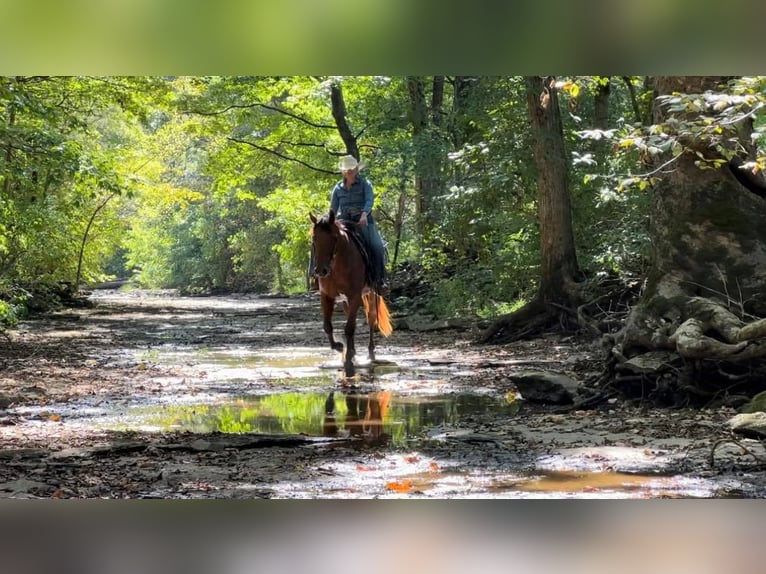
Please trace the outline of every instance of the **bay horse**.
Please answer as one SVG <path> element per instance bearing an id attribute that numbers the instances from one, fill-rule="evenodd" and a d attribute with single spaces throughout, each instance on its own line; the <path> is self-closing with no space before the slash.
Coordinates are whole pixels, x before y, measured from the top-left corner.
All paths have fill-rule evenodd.
<path id="1" fill-rule="evenodd" d="M 354 376 L 354 365 L 355 347 L 354 340 L 358 310 L 363 305 L 369 329 L 368 355 L 371 362 L 375 360 L 374 332 L 376 327 L 387 338 L 393 330 L 389 311 L 384 299 L 376 290 L 373 275 L 371 259 L 362 237 L 355 224 L 342 221 L 331 211 L 317 220 L 313 213 L 309 215 L 313 225 L 312 234 L 312 251 L 315 264 L 314 273 L 318 279 L 324 330 L 328 337 L 331 348 L 341 353 L 346 377 Z M 346 342 L 345 346 L 333 337 L 332 315 L 336 304 L 342 297 L 346 320 L 344 331 Z"/>

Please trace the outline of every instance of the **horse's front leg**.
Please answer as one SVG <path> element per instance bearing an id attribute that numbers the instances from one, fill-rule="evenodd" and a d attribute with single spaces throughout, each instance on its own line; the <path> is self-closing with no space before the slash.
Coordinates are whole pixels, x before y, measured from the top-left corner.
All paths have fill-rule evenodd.
<path id="1" fill-rule="evenodd" d="M 347 316 L 344 333 L 346 338 L 346 352 L 344 365 L 346 376 L 354 376 L 354 369 L 353 360 L 355 356 L 355 344 L 354 340 L 358 310 L 361 303 L 361 296 L 357 296 L 353 298 L 349 298 L 348 305 L 346 310 Z"/>
<path id="2" fill-rule="evenodd" d="M 324 330 L 327 335 L 331 348 L 343 354 L 344 349 L 343 344 L 337 341 L 335 341 L 333 333 L 332 317 L 335 303 L 335 299 L 326 295 L 322 295 L 321 300 L 321 306 L 323 314 L 323 322 Z"/>

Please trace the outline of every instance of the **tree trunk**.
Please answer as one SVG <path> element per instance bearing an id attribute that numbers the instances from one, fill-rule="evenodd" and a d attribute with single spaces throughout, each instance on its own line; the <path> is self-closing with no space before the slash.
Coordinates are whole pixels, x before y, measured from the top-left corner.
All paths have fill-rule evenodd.
<path id="1" fill-rule="evenodd" d="M 429 112 L 425 92 L 425 85 L 423 79 L 418 77 L 408 77 L 407 81 L 410 103 L 410 113 L 415 153 L 415 186 L 417 198 L 417 226 L 420 236 L 426 245 L 430 240 L 430 232 L 437 223 L 437 207 L 436 198 L 441 192 L 441 163 L 442 147 L 429 119 Z"/>
<path id="2" fill-rule="evenodd" d="M 431 120 L 434 126 L 441 126 L 442 121 L 444 94 L 444 88 L 445 80 L 444 76 L 435 76 L 432 83 L 431 114 Z"/>
<path id="3" fill-rule="evenodd" d="M 475 116 L 471 110 L 477 89 L 479 86 L 480 78 L 467 76 L 456 76 L 454 80 L 453 117 L 453 126 L 451 132 L 452 139 L 455 149 L 460 149 L 465 143 L 477 143 L 481 137 L 480 131 L 471 121 Z"/>
<path id="4" fill-rule="evenodd" d="M 333 83 L 331 86 L 331 98 L 332 114 L 340 136 L 344 142 L 346 149 L 346 153 L 360 160 L 360 155 L 356 136 L 352 132 L 350 126 L 347 120 L 347 112 L 343 95 L 342 88 L 339 84 Z"/>
<path id="5" fill-rule="evenodd" d="M 93 224 L 98 214 L 112 198 L 118 195 L 116 192 L 110 194 L 99 204 L 91 215 L 87 223 L 85 231 L 84 231 L 78 255 L 78 263 L 73 287 L 75 291 L 79 290 L 82 277 L 82 268 L 84 257 L 84 253 L 87 241 Z"/>
<path id="6" fill-rule="evenodd" d="M 552 80 L 534 76 L 525 78 L 527 93 L 527 108 L 533 136 L 533 151 L 537 176 L 537 204 L 540 229 L 540 252 L 541 258 L 540 281 L 536 299 L 512 314 L 500 318 L 483 333 L 481 342 L 502 343 L 537 334 L 543 329 L 551 326 L 573 323 L 561 320 L 575 316 L 574 307 L 579 303 L 580 291 L 576 281 L 579 274 L 572 223 L 567 164 L 557 91 Z"/>
<path id="7" fill-rule="evenodd" d="M 533 149 L 537 174 L 537 197 L 540 232 L 541 271 L 539 294 L 543 301 L 569 304 L 576 299 L 575 279 L 579 273 L 575 249 L 568 181 L 568 163 L 564 146 L 564 140 L 557 91 L 552 85 L 552 80 L 546 80 L 551 86 L 545 86 L 542 77 L 526 77 L 527 95 L 527 105 L 533 136 Z"/>
<path id="8" fill-rule="evenodd" d="M 714 169 L 697 167 L 698 152 L 711 160 L 718 153 L 704 141 L 684 141 L 687 150 L 666 167 L 668 171 L 655 187 L 651 209 L 652 263 L 641 298 L 630 314 L 612 349 L 619 388 L 628 395 L 638 395 L 673 404 L 685 404 L 697 398 L 725 398 L 720 387 L 746 387 L 758 368 L 751 361 L 766 354 L 766 345 L 757 338 L 766 336 L 766 325 L 761 321 L 747 322 L 766 314 L 766 219 L 766 201 L 741 184 L 727 165 Z M 674 93 L 701 94 L 708 90 L 720 91 L 724 77 L 657 77 L 655 81 L 655 96 Z M 635 376 L 635 357 L 650 352 L 668 352 L 664 366 L 655 373 Z M 688 118 L 676 112 L 669 112 L 655 100 L 653 115 L 655 125 L 671 119 L 682 121 Z"/>
<path id="9" fill-rule="evenodd" d="M 609 77 L 606 77 L 603 82 L 599 82 L 596 89 L 596 93 L 594 97 L 594 117 L 593 126 L 595 129 L 604 130 L 608 129 L 609 99 L 611 88 L 611 83 Z"/>

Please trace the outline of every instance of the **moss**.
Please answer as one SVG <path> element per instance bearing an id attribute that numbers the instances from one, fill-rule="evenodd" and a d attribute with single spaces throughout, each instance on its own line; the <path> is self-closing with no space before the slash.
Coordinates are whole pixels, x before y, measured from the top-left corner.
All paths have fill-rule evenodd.
<path id="1" fill-rule="evenodd" d="M 740 409 L 740 412 L 745 413 L 762 412 L 766 412 L 766 391 L 757 394 L 746 404 Z"/>

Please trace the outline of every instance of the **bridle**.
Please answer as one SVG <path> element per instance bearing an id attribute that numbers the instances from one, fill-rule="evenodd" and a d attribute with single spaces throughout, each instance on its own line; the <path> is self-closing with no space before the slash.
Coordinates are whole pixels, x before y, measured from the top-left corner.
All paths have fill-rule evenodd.
<path id="1" fill-rule="evenodd" d="M 340 231 L 339 231 L 338 235 L 334 235 L 332 231 L 328 231 L 333 241 L 332 251 L 331 252 L 330 257 L 326 264 L 327 268 L 327 276 L 329 276 L 335 256 L 336 256 L 338 248 Z M 314 249 L 315 257 L 316 257 L 315 239 L 316 237 L 316 228 L 319 226 L 315 224 L 314 229 L 314 233 L 312 239 L 312 249 Z M 316 264 L 313 273 L 314 276 L 319 277 L 317 270 L 320 265 Z"/>

